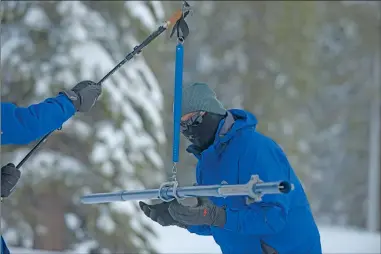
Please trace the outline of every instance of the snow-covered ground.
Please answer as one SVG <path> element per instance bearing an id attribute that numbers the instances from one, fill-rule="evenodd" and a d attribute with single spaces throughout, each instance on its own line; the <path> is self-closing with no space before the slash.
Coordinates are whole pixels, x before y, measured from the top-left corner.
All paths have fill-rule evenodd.
<path id="1" fill-rule="evenodd" d="M 348 228 L 325 226 L 321 226 L 320 228 L 323 253 L 335 254 L 348 253 L 375 253 L 373 254 L 381 253 L 381 248 L 380 233 L 371 233 L 364 231 Z M 154 228 L 160 237 L 161 238 L 154 243 L 160 253 L 166 254 L 195 253 L 207 253 L 212 254 L 221 253 L 219 247 L 216 245 L 211 237 L 204 237 L 189 233 L 182 229 L 174 227 L 168 227 L 164 228 L 158 225 L 154 225 Z M 57 252 L 35 251 L 17 248 L 11 248 L 11 253 L 24 254 L 40 253 L 45 254 L 57 254 Z"/>
<path id="2" fill-rule="evenodd" d="M 332 227 L 322 227 L 320 229 L 323 252 L 332 254 L 335 253 L 381 253 L 381 249 L 380 234 L 375 234 L 348 228 Z M 213 237 L 201 236 L 191 234 L 184 230 L 175 227 L 165 228 L 165 229 L 159 226 L 155 226 L 156 231 L 161 233 L 161 239 L 156 244 L 157 248 L 159 252 L 168 254 L 171 253 L 211 253 L 209 254 L 221 253 L 220 249 L 214 242 Z"/>

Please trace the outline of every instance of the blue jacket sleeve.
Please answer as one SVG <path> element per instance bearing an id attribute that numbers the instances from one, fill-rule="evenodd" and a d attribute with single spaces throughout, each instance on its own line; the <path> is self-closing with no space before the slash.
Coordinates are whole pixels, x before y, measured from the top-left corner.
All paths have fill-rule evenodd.
<path id="1" fill-rule="evenodd" d="M 196 233 L 194 234 L 205 236 L 212 235 L 210 226 L 204 225 L 199 225 L 195 226 L 191 226 L 186 229 L 191 233 Z"/>
<path id="2" fill-rule="evenodd" d="M 269 235 L 278 233 L 283 229 L 287 221 L 287 216 L 289 209 L 289 201 L 290 195 L 264 195 L 261 202 L 258 202 L 245 206 L 245 209 L 235 210 L 227 209 L 225 229 L 245 234 L 260 235 Z M 290 180 L 289 173 L 291 169 L 287 159 L 281 148 L 270 139 L 260 135 L 256 136 L 255 140 L 247 139 L 244 141 L 246 144 L 241 156 L 239 163 L 239 173 L 240 183 L 247 183 L 252 175 L 257 174 L 262 181 L 267 182 L 286 180 Z"/>
<path id="3" fill-rule="evenodd" d="M 10 254 L 10 252 L 2 236 L 1 237 L 1 254 Z"/>
<path id="4" fill-rule="evenodd" d="M 62 93 L 56 97 L 47 99 L 43 102 L 26 107 L 18 107 L 11 103 L 1 103 L 1 145 L 10 144 L 16 144 L 18 145 L 27 144 L 43 136 L 52 131 L 61 127 L 63 123 L 75 114 L 75 108 L 71 101 L 64 95 Z"/>

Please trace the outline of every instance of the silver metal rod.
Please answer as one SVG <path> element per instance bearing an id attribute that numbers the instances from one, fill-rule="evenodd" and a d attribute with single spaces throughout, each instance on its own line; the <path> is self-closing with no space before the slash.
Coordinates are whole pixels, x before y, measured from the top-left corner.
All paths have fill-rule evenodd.
<path id="1" fill-rule="evenodd" d="M 247 196 L 257 200 L 262 196 L 266 194 L 287 194 L 293 189 L 293 185 L 286 181 L 262 183 L 257 176 L 252 176 L 251 180 L 247 184 L 231 185 L 226 184 L 218 185 L 190 186 L 186 187 L 164 186 L 158 189 L 152 189 L 132 191 L 123 191 L 111 193 L 102 193 L 86 195 L 81 198 L 81 202 L 85 204 L 108 203 L 108 202 L 123 201 L 142 200 L 163 198 L 166 201 L 170 201 L 177 197 L 179 198 L 194 197 L 217 197 L 240 196 Z"/>

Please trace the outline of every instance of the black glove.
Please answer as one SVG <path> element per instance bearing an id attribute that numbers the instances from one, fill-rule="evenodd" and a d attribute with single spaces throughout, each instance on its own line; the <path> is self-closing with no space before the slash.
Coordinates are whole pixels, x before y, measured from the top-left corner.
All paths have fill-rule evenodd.
<path id="1" fill-rule="evenodd" d="M 10 163 L 1 168 L 1 197 L 8 197 L 11 193 L 20 178 L 21 173 L 19 169 L 16 168 L 14 164 Z"/>
<path id="2" fill-rule="evenodd" d="M 198 198 L 199 204 L 195 207 L 190 207 L 184 206 L 180 204 L 176 201 L 171 203 L 168 210 L 171 216 L 176 220 L 186 225 L 205 225 L 221 227 L 225 226 L 226 220 L 226 212 L 224 208 L 219 207 L 215 205 L 207 198 Z"/>
<path id="3" fill-rule="evenodd" d="M 139 206 L 146 216 L 163 226 L 169 226 L 173 225 L 174 226 L 178 226 L 186 229 L 186 225 L 180 223 L 172 218 L 172 217 L 169 213 L 168 208 L 171 202 L 164 202 L 154 205 L 149 205 L 145 203 L 140 201 Z"/>
<path id="4" fill-rule="evenodd" d="M 78 83 L 73 89 L 66 91 L 61 92 L 64 94 L 71 100 L 75 107 L 78 112 L 87 112 L 91 110 L 102 91 L 102 87 L 91 81 L 83 81 L 79 83 Z"/>

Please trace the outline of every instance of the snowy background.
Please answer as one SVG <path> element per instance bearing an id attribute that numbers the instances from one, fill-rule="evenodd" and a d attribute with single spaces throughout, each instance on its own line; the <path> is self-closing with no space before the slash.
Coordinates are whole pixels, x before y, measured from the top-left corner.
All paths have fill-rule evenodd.
<path id="1" fill-rule="evenodd" d="M 275 139 L 285 150 L 295 170 L 305 186 L 316 219 L 320 227 L 324 253 L 381 253 L 380 246 L 380 135 L 380 86 L 381 4 L 375 1 L 294 2 L 230 1 L 217 2 L 195 1 L 190 3 L 195 9 L 194 15 L 189 17 L 190 35 L 185 44 L 184 83 L 200 81 L 209 83 L 227 108 L 246 108 L 259 118 L 259 130 Z M 174 56 L 175 41 L 163 34 L 103 84 L 103 93 L 92 112 L 75 116 L 53 135 L 22 169 L 22 178 L 15 193 L 1 204 L 1 229 L 4 237 L 15 253 L 25 253 L 32 249 L 39 253 L 43 251 L 89 253 L 219 253 L 219 248 L 210 237 L 201 237 L 173 227 L 163 228 L 146 219 L 135 202 L 124 202 L 105 205 L 82 205 L 78 198 L 87 193 L 110 192 L 123 189 L 157 188 L 169 175 L 171 169 Z M 97 81 L 162 23 L 181 3 L 177 1 L 69 1 L 59 2 L 37 1 L 1 1 L 1 60 L 1 100 L 26 106 L 55 95 L 63 89 L 69 89 L 79 81 L 86 79 Z M 178 178 L 182 186 L 194 183 L 194 158 L 184 152 L 187 143 L 182 139 Z M 25 146 L 1 147 L 1 165 L 19 161 L 33 145 Z"/>

